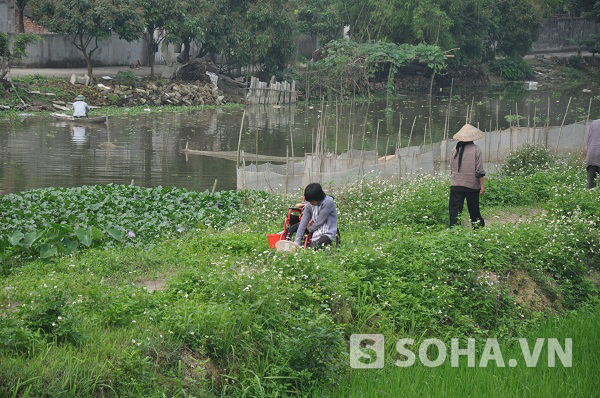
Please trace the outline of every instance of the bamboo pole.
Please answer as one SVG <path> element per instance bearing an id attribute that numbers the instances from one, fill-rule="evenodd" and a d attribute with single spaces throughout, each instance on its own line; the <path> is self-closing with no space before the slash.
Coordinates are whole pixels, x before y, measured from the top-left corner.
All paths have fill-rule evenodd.
<path id="1" fill-rule="evenodd" d="M 432 118 L 430 115 L 429 120 L 429 133 L 430 141 L 430 145 L 432 145 Z"/>
<path id="2" fill-rule="evenodd" d="M 587 140 L 586 134 L 585 134 L 588 130 L 589 119 L 590 119 L 591 108 L 593 97 L 590 97 L 587 116 L 586 121 L 585 130 L 583 135 L 584 137 L 584 146 L 586 146 Z"/>
<path id="3" fill-rule="evenodd" d="M 240 162 L 240 155 L 242 136 L 243 128 L 246 112 L 245 108 L 244 110 L 240 127 L 238 143 L 237 155 L 236 168 L 237 169 L 239 168 Z"/>
<path id="4" fill-rule="evenodd" d="M 465 120 L 465 124 L 469 124 L 469 105 L 467 105 L 467 108 Z"/>
<path id="5" fill-rule="evenodd" d="M 375 144 L 376 162 L 377 164 L 378 152 L 378 140 L 380 124 L 380 120 L 378 120 L 377 125 L 376 135 Z"/>
<path id="6" fill-rule="evenodd" d="M 412 137 L 414 128 L 416 123 L 417 117 L 418 116 L 415 116 L 410 132 L 409 138 L 407 146 L 410 147 Z"/>
<path id="7" fill-rule="evenodd" d="M 398 133 L 397 145 L 396 146 L 397 149 L 401 147 L 401 132 L 403 120 L 403 116 L 401 112 L 400 115 L 400 117 Z"/>
<path id="8" fill-rule="evenodd" d="M 496 131 L 499 132 L 499 100 L 497 100 L 496 109 Z"/>
<path id="9" fill-rule="evenodd" d="M 335 152 L 336 157 L 338 153 L 338 144 L 339 124 L 339 112 L 337 98 L 336 101 L 336 121 L 335 140 L 335 148 L 334 150 Z"/>
<path id="10" fill-rule="evenodd" d="M 557 152 L 564 124 L 566 120 L 566 118 L 568 114 L 569 109 L 572 98 L 570 96 L 567 107 L 559 132 L 555 149 L 555 155 Z"/>
<path id="11" fill-rule="evenodd" d="M 473 95 L 470 109 L 469 120 L 469 124 L 473 123 L 472 122 L 472 115 L 474 107 L 474 97 Z"/>
<path id="12" fill-rule="evenodd" d="M 450 129 L 449 122 L 449 114 L 451 107 L 452 102 L 453 86 L 453 79 L 452 77 L 451 83 L 451 87 L 448 106 L 446 113 L 446 117 L 444 131 L 444 139 L 447 139 L 449 134 L 449 127 Z"/>
<path id="13" fill-rule="evenodd" d="M 388 149 L 389 145 L 390 137 L 388 137 L 386 144 L 385 150 L 384 161 L 385 162 L 387 162 Z"/>
<path id="14" fill-rule="evenodd" d="M 257 176 L 258 174 L 258 161 L 259 157 L 258 152 L 259 154 L 258 147 L 258 136 L 259 130 L 260 129 L 256 128 L 256 136 L 255 141 L 256 147 L 255 145 L 256 156 L 256 160 Z"/>
<path id="15" fill-rule="evenodd" d="M 536 142 L 536 134 L 537 124 L 536 120 L 537 110 L 537 105 L 534 106 L 533 124 L 533 139 L 534 145 Z"/>

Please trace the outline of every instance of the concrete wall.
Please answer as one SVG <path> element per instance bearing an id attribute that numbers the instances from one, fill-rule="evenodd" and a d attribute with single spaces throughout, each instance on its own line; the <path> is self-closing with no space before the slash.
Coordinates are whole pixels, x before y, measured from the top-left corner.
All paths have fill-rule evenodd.
<path id="1" fill-rule="evenodd" d="M 28 56 L 19 61 L 15 66 L 28 67 L 52 67 L 56 68 L 67 67 L 85 67 L 86 65 L 83 55 L 73 44 L 73 36 L 69 35 L 49 34 L 42 34 L 42 41 L 31 44 L 27 49 Z M 92 56 L 93 66 L 128 65 L 139 60 L 143 64 L 147 61 L 145 41 L 141 40 L 129 43 L 119 39 L 115 34 L 108 38 L 109 39 L 98 41 L 99 47 Z M 90 46 L 94 46 L 93 40 Z"/>
<path id="2" fill-rule="evenodd" d="M 11 33 L 15 32 L 16 25 L 15 24 L 15 15 L 16 8 L 14 0 L 0 0 L 0 33 Z"/>
<path id="3" fill-rule="evenodd" d="M 572 44 L 571 40 L 579 40 L 582 34 L 584 39 L 599 32 L 599 28 L 598 24 L 592 21 L 581 18 L 563 17 L 557 17 L 553 18 L 545 18 L 543 28 L 537 41 L 533 43 L 532 49 L 532 53 L 546 52 L 577 51 L 577 45 Z"/>

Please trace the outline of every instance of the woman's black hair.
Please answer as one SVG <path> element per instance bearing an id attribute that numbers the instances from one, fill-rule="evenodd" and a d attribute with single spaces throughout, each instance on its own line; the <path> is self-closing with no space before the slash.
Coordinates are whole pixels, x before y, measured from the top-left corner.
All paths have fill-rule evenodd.
<path id="1" fill-rule="evenodd" d="M 319 202 L 324 200 L 326 196 L 321 185 L 318 183 L 312 183 L 308 185 L 307 185 L 304 191 L 305 200 L 308 202 L 312 201 L 316 201 Z"/>

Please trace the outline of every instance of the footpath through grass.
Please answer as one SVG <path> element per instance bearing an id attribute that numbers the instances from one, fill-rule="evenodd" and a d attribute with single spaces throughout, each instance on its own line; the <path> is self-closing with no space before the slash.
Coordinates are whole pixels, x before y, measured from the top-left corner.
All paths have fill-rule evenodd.
<path id="1" fill-rule="evenodd" d="M 348 342 L 353 333 L 383 333 L 392 353 L 394 341 L 401 337 L 442 339 L 499 337 L 511 341 L 521 336 L 537 337 L 540 321 L 566 312 L 584 310 L 596 306 L 600 271 L 600 198 L 596 190 L 586 190 L 583 166 L 577 160 L 567 164 L 535 164 L 490 177 L 482 204 L 484 217 L 544 209 L 517 222 L 497 223 L 481 229 L 447 228 L 448 177 L 423 177 L 415 181 L 375 182 L 334 192 L 341 222 L 342 246 L 339 250 L 305 251 L 285 256 L 268 249 L 265 234 L 279 231 L 288 206 L 299 198 L 255 192 L 231 192 L 212 195 L 169 189 L 106 186 L 34 191 L 0 197 L 2 270 L 0 296 L 0 396 L 42 397 L 71 396 L 164 397 L 347 395 L 349 390 L 359 388 L 359 396 L 375 396 L 371 381 L 407 390 L 406 396 L 422 396 L 421 391 L 468 391 L 458 383 L 477 384 L 474 396 L 493 395 L 493 383 L 506 385 L 506 394 L 523 395 L 520 368 L 495 369 L 408 368 L 411 378 L 399 378 L 400 370 L 388 365 L 383 372 L 359 373 L 349 367 Z M 574 337 L 574 368 L 535 369 L 524 374 L 548 379 L 579 397 L 591 392 L 595 382 L 586 383 L 587 368 L 598 369 L 581 354 L 597 355 L 596 328 L 564 319 Z M 598 315 L 585 316 L 592 323 Z"/>

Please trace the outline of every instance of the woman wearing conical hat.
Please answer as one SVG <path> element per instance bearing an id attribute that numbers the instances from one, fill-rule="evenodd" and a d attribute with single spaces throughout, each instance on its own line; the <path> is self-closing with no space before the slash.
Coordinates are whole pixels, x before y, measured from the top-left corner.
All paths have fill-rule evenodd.
<path id="1" fill-rule="evenodd" d="M 450 163 L 451 169 L 451 185 L 449 203 L 450 227 L 458 224 L 458 216 L 462 212 L 465 198 L 473 227 L 484 226 L 485 224 L 480 212 L 479 201 L 479 197 L 485 193 L 485 172 L 483 166 L 483 158 L 481 149 L 473 142 L 480 139 L 485 135 L 481 131 L 472 125 L 466 124 L 452 137 L 459 142 L 452 151 Z"/>

